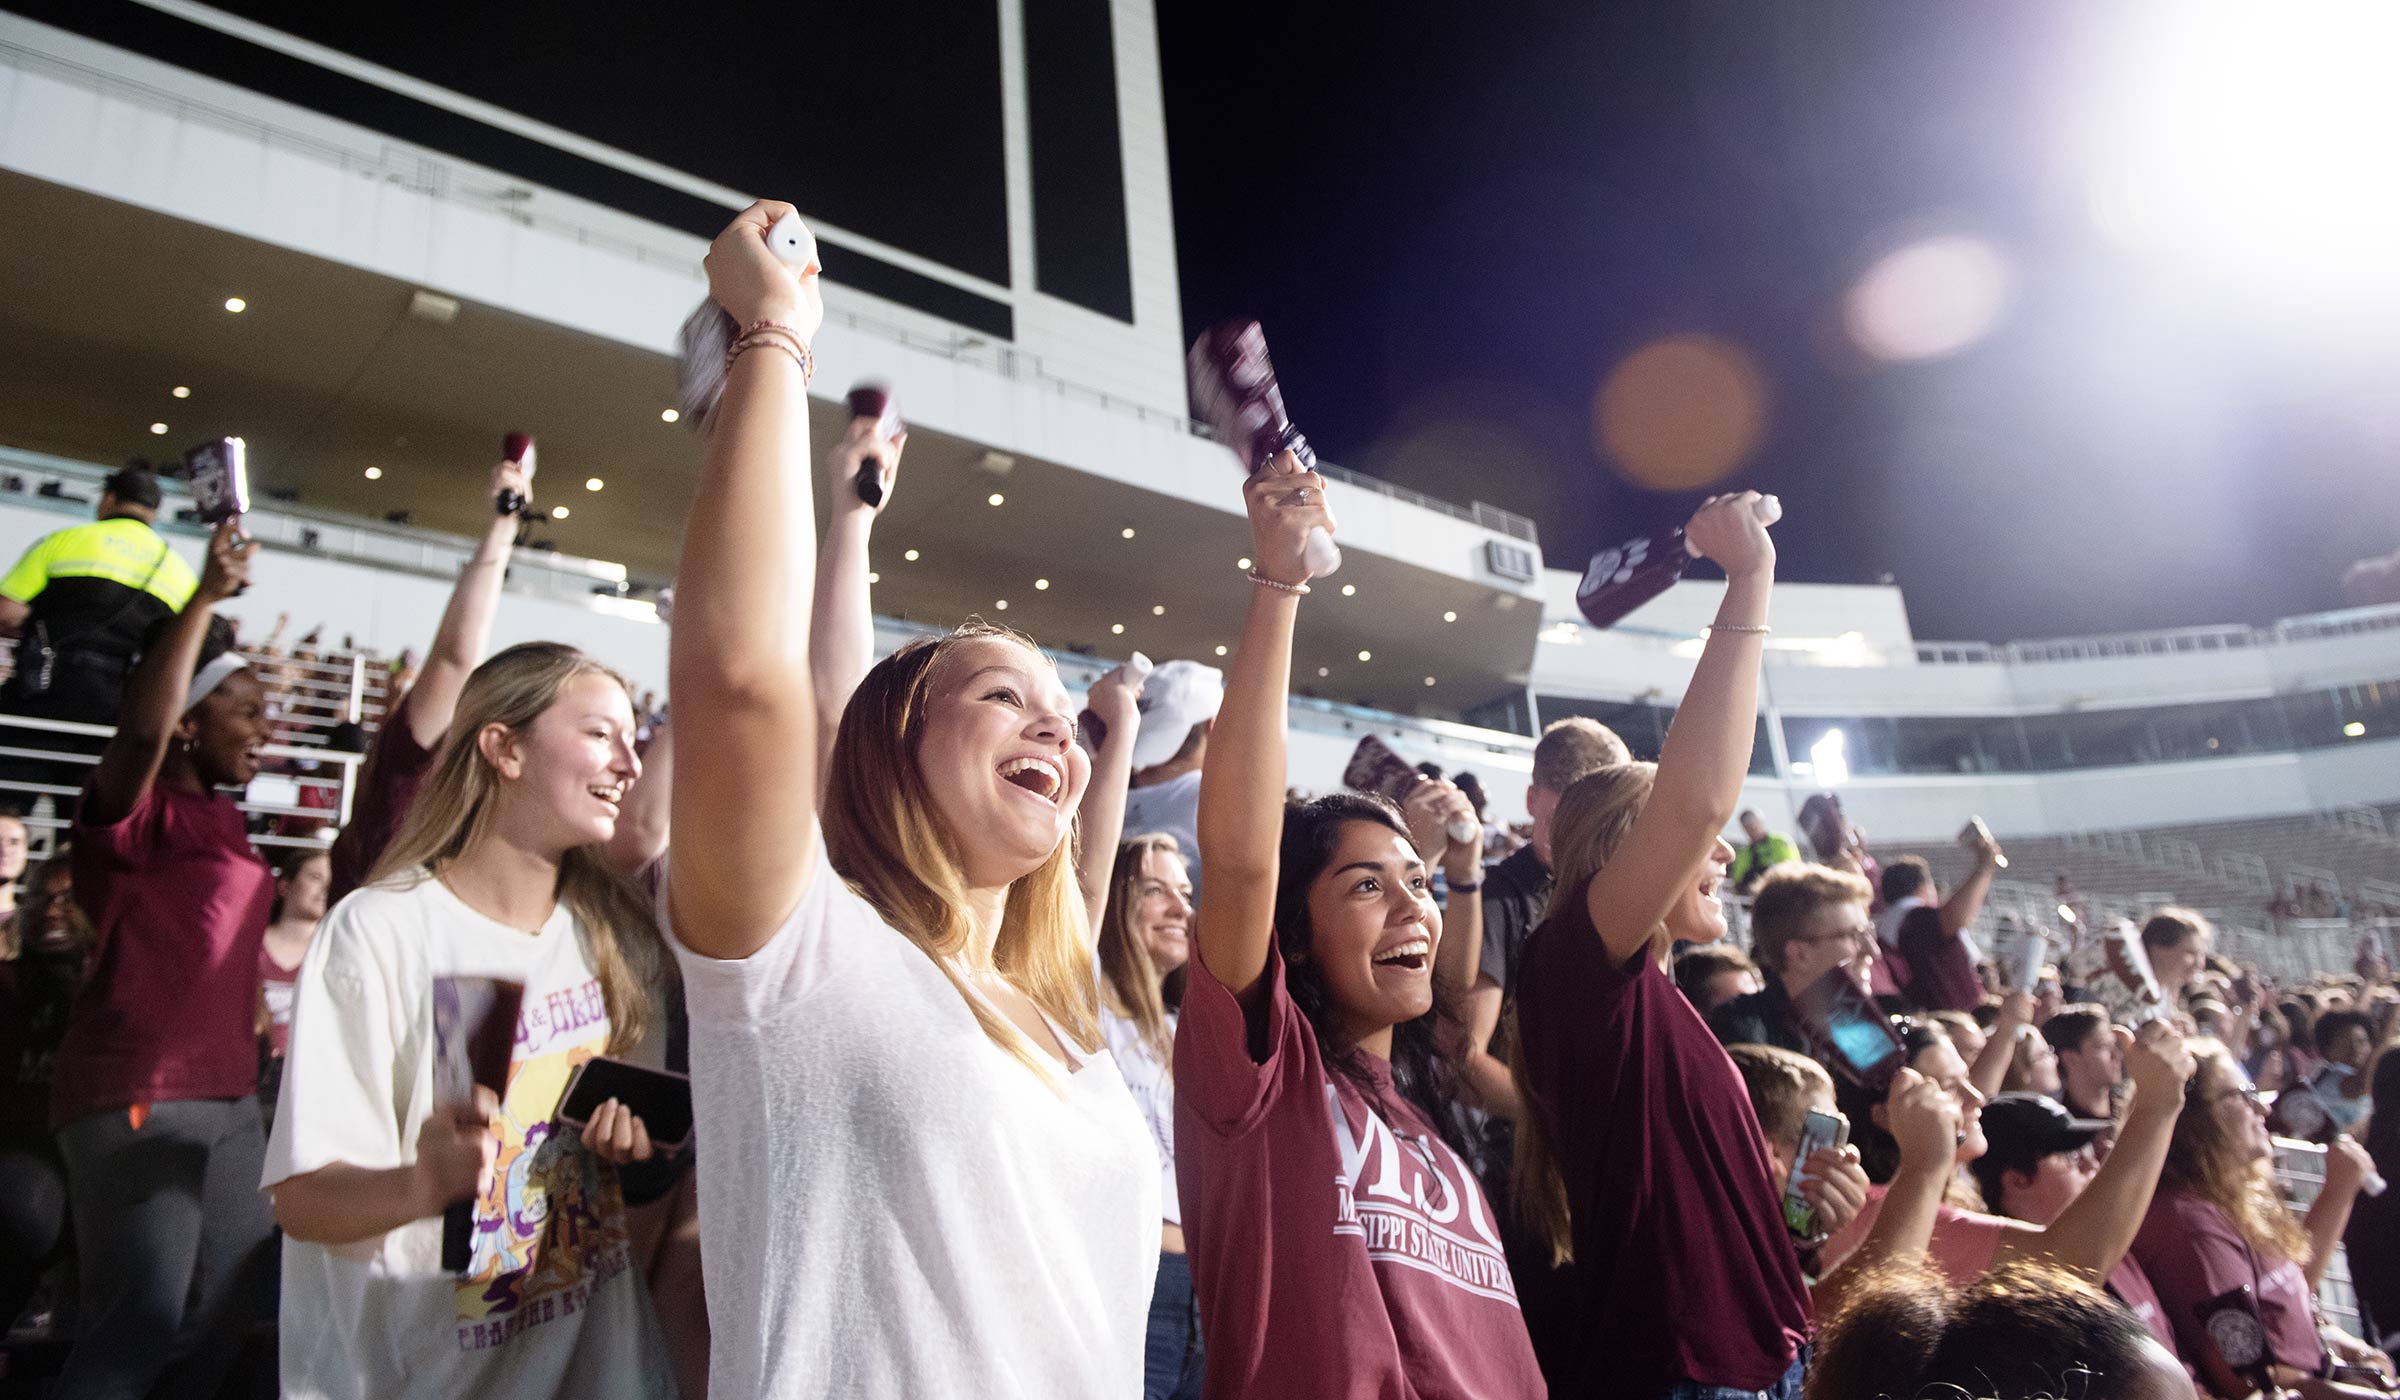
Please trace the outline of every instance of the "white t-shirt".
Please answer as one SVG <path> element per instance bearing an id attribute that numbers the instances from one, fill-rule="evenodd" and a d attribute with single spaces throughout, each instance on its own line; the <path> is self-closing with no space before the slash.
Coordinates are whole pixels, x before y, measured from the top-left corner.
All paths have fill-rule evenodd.
<path id="1" fill-rule="evenodd" d="M 1201 772 L 1193 771 L 1153 785 L 1128 790 L 1122 839 L 1157 833 L 1172 835 L 1177 842 L 1193 887 L 1193 898 L 1196 906 L 1202 875 L 1196 828 Z"/>
<path id="2" fill-rule="evenodd" d="M 476 1203 L 474 1260 L 463 1278 L 440 1268 L 443 1222 L 438 1215 L 344 1247 L 284 1240 L 280 1338 L 283 1395 L 289 1400 L 467 1396 L 671 1400 L 675 1393 L 656 1316 L 632 1258 L 618 1175 L 552 1119 L 573 1068 L 603 1050 L 611 1030 L 600 988 L 572 915 L 564 905 L 532 936 L 476 914 L 438 881 L 422 878 L 355 891 L 328 915 L 302 966 L 282 1090 L 263 1177 L 266 1187 L 338 1162 L 375 1170 L 412 1162 L 419 1129 L 448 1094 L 437 1091 L 437 1002 L 449 1004 L 481 978 L 524 986 L 502 1106 L 495 1185 Z"/>
<path id="3" fill-rule="evenodd" d="M 990 1040 L 956 987 L 926 954 L 836 877 L 818 840 L 817 869 L 793 915 L 765 946 L 743 961 L 711 960 L 677 944 L 690 1014 L 703 1256 L 712 1327 L 711 1394 L 755 1400 L 801 1397 L 1023 1397 L 1027 1400 L 1119 1400 L 1141 1394 L 1146 1317 L 1159 1244 L 1159 1176 L 1151 1139 L 1110 1055 L 1092 1054 L 1057 1089 Z"/>
<path id="4" fill-rule="evenodd" d="M 1104 1002 L 1100 1015 L 1102 1032 L 1124 1080 L 1151 1131 L 1160 1164 L 1162 1220 L 1181 1225 L 1181 1217 L 1174 1162 L 1173 1084 L 1168 1065 L 1142 1036 L 1137 1022 L 1107 1010 Z M 1176 1025 L 1175 1012 L 1166 1013 L 1170 1038 Z"/>

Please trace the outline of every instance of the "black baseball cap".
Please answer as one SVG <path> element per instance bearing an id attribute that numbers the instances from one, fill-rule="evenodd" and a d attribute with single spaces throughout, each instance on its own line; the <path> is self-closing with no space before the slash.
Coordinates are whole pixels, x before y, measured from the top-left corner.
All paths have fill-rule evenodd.
<path id="1" fill-rule="evenodd" d="M 103 483 L 104 489 L 123 503 L 155 509 L 162 503 L 162 492 L 153 473 L 142 466 L 129 465 L 109 475 Z"/>
<path id="2" fill-rule="evenodd" d="M 1981 1125 L 1989 1146 L 1985 1154 L 1970 1165 L 1991 1208 L 1998 1209 L 2002 1173 L 2012 1170 L 2030 1173 L 2042 1157 L 2080 1150 L 2114 1126 L 2106 1120 L 2078 1118 L 2056 1099 L 2039 1093 L 2019 1091 L 1997 1095 L 1982 1108 Z"/>

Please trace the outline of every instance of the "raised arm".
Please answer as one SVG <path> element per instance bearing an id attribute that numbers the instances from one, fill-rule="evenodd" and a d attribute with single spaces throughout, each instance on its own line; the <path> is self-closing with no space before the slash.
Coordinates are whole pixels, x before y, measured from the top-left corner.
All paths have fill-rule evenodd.
<path id="1" fill-rule="evenodd" d="M 1460 1059 L 1460 1076 L 1484 1111 L 1516 1119 L 1523 1109 L 1511 1071 L 1489 1049 L 1503 1010 L 1505 992 L 1495 980 L 1480 974 L 1480 949 L 1476 956 L 1479 974 L 1462 1000 L 1466 1039 Z"/>
<path id="2" fill-rule="evenodd" d="M 487 491 L 495 512 L 474 553 L 463 567 L 411 690 L 406 712 L 411 737 L 421 749 L 434 749 L 448 729 L 465 684 L 487 650 L 502 588 L 516 538 L 519 518 L 496 509 L 502 491 L 513 490 L 531 500 L 532 480 L 521 464 L 503 461 L 494 468 Z"/>
<path id="3" fill-rule="evenodd" d="M 1749 766 L 1756 722 L 1758 678 L 1777 553 L 1756 512 L 1757 492 L 1712 498 L 1690 521 L 1685 535 L 1692 550 L 1724 567 L 1729 581 L 1714 624 L 1661 753 L 1654 788 L 1619 849 L 1591 882 L 1585 895 L 1589 915 L 1612 960 L 1620 965 L 1632 959 L 1692 880 L 1739 803 L 1741 786 Z"/>
<path id="4" fill-rule="evenodd" d="M 1271 942 L 1286 775 L 1286 727 L 1292 640 L 1301 594 L 1310 574 L 1301 556 L 1309 527 L 1334 528 L 1321 475 L 1303 469 L 1287 451 L 1245 485 L 1245 501 L 1253 533 L 1256 576 L 1270 582 L 1254 583 L 1240 642 L 1211 735 L 1198 801 L 1198 837 L 1206 876 L 1198 918 L 1198 952 L 1209 973 L 1239 997 L 1248 997 L 1262 978 Z"/>
<path id="5" fill-rule="evenodd" d="M 2030 1023 L 2034 1000 L 2029 992 L 2011 992 L 2003 1001 L 1998 1018 L 1989 1031 L 1984 1046 L 1970 1069 L 1970 1080 L 1978 1092 L 1987 1100 L 2000 1093 L 2014 1058 L 2022 1029 Z"/>
<path id="6" fill-rule="evenodd" d="M 2310 1256 L 2304 1270 L 2312 1291 L 2320 1285 L 2335 1250 L 2342 1242 L 2351 1215 L 2368 1175 L 2373 1171 L 2372 1158 L 2356 1139 L 2338 1135 L 2328 1146 L 2325 1181 L 2301 1224 L 2310 1242 Z"/>
<path id="7" fill-rule="evenodd" d="M 215 608 L 245 587 L 255 542 L 240 534 L 238 517 L 220 523 L 210 538 L 207 557 L 194 593 L 165 630 L 163 637 L 142 656 L 128 683 L 116 730 L 97 763 L 80 812 L 84 823 L 107 826 L 127 815 L 150 791 L 185 712 L 185 701 Z"/>
<path id="8" fill-rule="evenodd" d="M 2080 1273 L 2097 1286 L 2105 1280 L 2127 1253 L 2148 1211 L 2184 1101 L 2184 1087 L 2197 1065 L 2182 1037 L 2163 1022 L 2154 1022 L 2139 1036 L 2117 1029 L 2134 1093 L 2113 1150 L 2087 1187 L 2049 1226 L 2038 1232 L 2012 1231 L 2003 1236 L 1994 1258 L 1994 1265 L 2035 1253 Z"/>
<path id="9" fill-rule="evenodd" d="M 827 461 L 830 490 L 829 520 L 817 569 L 815 605 L 810 637 L 810 668 L 816 699 L 819 782 L 823 780 L 844 709 L 874 660 L 869 548 L 874 522 L 889 502 L 906 436 L 904 432 L 887 444 L 876 434 L 877 419 L 854 416 Z M 885 488 L 882 505 L 870 506 L 858 495 L 857 480 L 867 471 L 879 472 Z"/>
<path id="10" fill-rule="evenodd" d="M 1955 1171 L 1955 1153 L 1961 1113 L 1956 1096 L 1913 1070 L 1903 1069 L 1894 1080 L 1884 1108 L 1889 1131 L 1901 1147 L 1901 1165 L 1888 1189 L 1876 1219 L 1863 1243 L 1818 1283 L 1811 1294 L 1817 1313 L 1829 1317 L 1854 1287 L 1895 1265 L 1921 1260 L 1927 1250 L 1947 1185 Z"/>
<path id="11" fill-rule="evenodd" d="M 763 947 L 797 902 L 814 872 L 817 797 L 816 702 L 808 663 L 815 555 L 806 380 L 797 355 L 769 342 L 740 355 L 729 368 L 685 533 L 670 650 L 670 690 L 681 735 L 671 796 L 672 825 L 683 838 L 669 874 L 669 897 L 677 937 L 703 956 L 738 960 Z M 803 341 L 814 336 L 823 312 L 814 247 L 796 270 L 776 260 L 766 232 L 791 206 L 762 200 L 743 212 L 716 238 L 705 261 L 713 299 L 744 327 L 763 320 L 787 325 Z"/>
<path id="12" fill-rule="evenodd" d="M 1117 850 L 1122 837 L 1134 746 L 1141 721 L 1138 699 L 1142 684 L 1127 666 L 1118 666 L 1094 683 L 1087 693 L 1086 705 L 1105 726 L 1105 736 L 1091 758 L 1091 776 L 1077 813 L 1076 858 L 1078 879 L 1095 936 L 1105 911 Z"/>
<path id="13" fill-rule="evenodd" d="M 1943 931 L 1954 937 L 1971 926 L 1982 909 L 1998 869 L 1999 850 L 1995 845 L 1978 849 L 1976 867 L 1958 886 L 1940 908 L 1940 919 Z"/>
<path id="14" fill-rule="evenodd" d="M 1483 939 L 1481 828 L 1465 795 L 1451 781 L 1428 779 L 1420 782 L 1402 805 L 1412 839 L 1423 859 L 1441 869 L 1449 896 L 1443 910 L 1441 935 L 1436 945 L 1434 972 L 1437 985 L 1453 998 L 1463 998 L 1478 985 Z M 1446 1051 L 1463 1065 L 1488 1043 L 1488 1027 L 1483 1041 L 1474 1039 L 1474 1021 L 1462 1006 L 1462 1020 L 1442 1022 Z M 1455 822 L 1463 829 L 1473 824 L 1475 836 L 1464 840 L 1451 839 L 1448 828 Z M 1494 1065 L 1505 1076 L 1505 1067 Z"/>

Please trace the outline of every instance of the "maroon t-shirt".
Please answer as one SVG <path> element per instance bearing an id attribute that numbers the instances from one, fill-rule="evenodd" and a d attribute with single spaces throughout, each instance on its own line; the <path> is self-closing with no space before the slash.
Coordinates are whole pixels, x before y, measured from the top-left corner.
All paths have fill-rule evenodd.
<path id="1" fill-rule="evenodd" d="M 1560 892 L 1550 917 L 1527 939 L 1517 984 L 1517 1014 L 1533 1098 L 1566 1185 L 1576 1260 L 1574 1354 L 1558 1383 L 1562 1394 L 1656 1396 L 1680 1380 L 1746 1390 L 1770 1389 L 1789 1370 L 1811 1330 L 1809 1294 L 1783 1218 L 1765 1143 L 1743 1080 L 1706 1024 L 1644 948 L 1630 963 L 1614 964 L 1588 916 L 1581 892 Z"/>
<path id="2" fill-rule="evenodd" d="M 258 960 L 261 993 L 269 1020 L 269 1034 L 272 1055 L 279 1058 L 286 1054 L 300 967 L 287 968 L 278 963 L 262 943 Z"/>
<path id="3" fill-rule="evenodd" d="M 1902 918 L 1896 940 L 1907 978 L 1904 993 L 1913 1004 L 1926 1011 L 1954 1010 L 1971 1012 L 1982 1000 L 1983 988 L 1963 939 L 1943 929 L 1940 909 L 1927 905 L 1913 909 Z"/>
<path id="4" fill-rule="evenodd" d="M 73 891 L 98 933 L 90 974 L 79 990 L 53 1066 L 52 1122 L 56 1127 L 92 1113 L 147 1102 L 242 1098 L 255 1090 L 259 954 L 275 893 L 272 874 L 252 848 L 238 807 L 223 795 L 176 792 L 154 783 L 149 794 L 118 822 L 93 826 L 79 816 L 74 828 Z"/>
<path id="5" fill-rule="evenodd" d="M 410 732 L 408 714 L 416 692 L 413 688 L 386 716 L 363 765 L 351 817 L 330 848 L 330 883 L 327 908 L 363 885 L 395 836 L 435 758 L 435 751 L 417 743 Z"/>
<path id="6" fill-rule="evenodd" d="M 1493 1211 L 1474 1175 L 1392 1083 L 1388 1063 L 1363 1055 L 1370 1092 L 1325 1068 L 1310 1024 L 1289 997 L 1279 954 L 1271 951 L 1255 1019 L 1194 958 L 1175 1040 L 1176 1173 L 1206 1355 L 1206 1394 L 1219 1400 L 1343 1400 L 1539 1397 L 1547 1393 L 1516 1301 Z"/>
<path id="7" fill-rule="evenodd" d="M 2326 1359 L 2305 1274 L 2297 1262 L 2269 1259 L 2249 1244 L 2223 1210 L 2195 1195 L 2162 1188 L 2155 1196 L 2132 1247 L 2178 1340 L 2178 1352 L 2190 1363 L 2206 1355 L 2199 1306 L 2246 1284 L 2252 1288 L 2276 1363 L 2313 1374 L 2323 1371 Z"/>

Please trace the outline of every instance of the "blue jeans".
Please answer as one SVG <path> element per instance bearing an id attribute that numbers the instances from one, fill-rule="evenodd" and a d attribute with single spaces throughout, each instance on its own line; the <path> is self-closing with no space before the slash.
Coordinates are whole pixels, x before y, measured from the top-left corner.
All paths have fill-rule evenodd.
<path id="1" fill-rule="evenodd" d="M 1809 1351 L 1804 1348 L 1781 1379 L 1767 1389 L 1754 1390 L 1710 1385 L 1692 1381 L 1677 1382 L 1666 1394 L 1666 1400 L 1800 1400 L 1810 1357 Z"/>
<path id="2" fill-rule="evenodd" d="M 1161 1252 L 1148 1318 L 1145 1357 L 1144 1400 L 1198 1400 L 1202 1393 L 1203 1354 L 1190 1268 L 1186 1254 Z"/>

